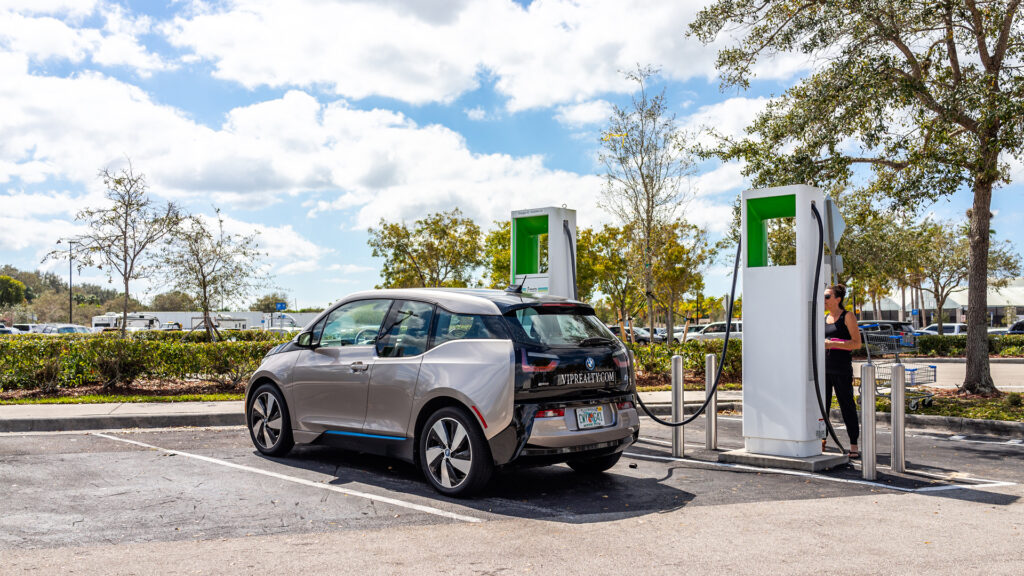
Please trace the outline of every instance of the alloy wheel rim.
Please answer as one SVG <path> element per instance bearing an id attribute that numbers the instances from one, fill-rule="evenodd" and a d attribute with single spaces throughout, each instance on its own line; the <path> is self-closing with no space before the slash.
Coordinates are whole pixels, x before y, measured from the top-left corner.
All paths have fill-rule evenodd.
<path id="1" fill-rule="evenodd" d="M 261 448 L 272 449 L 277 443 L 281 435 L 282 417 L 280 404 L 271 392 L 263 392 L 254 400 L 250 416 L 250 428 L 257 443 Z"/>
<path id="2" fill-rule="evenodd" d="M 425 456 L 427 467 L 434 481 L 441 486 L 448 489 L 455 488 L 461 485 L 467 478 L 471 469 L 472 461 L 472 449 L 465 426 L 453 418 L 441 418 L 432 425 L 428 432 L 426 441 Z"/>

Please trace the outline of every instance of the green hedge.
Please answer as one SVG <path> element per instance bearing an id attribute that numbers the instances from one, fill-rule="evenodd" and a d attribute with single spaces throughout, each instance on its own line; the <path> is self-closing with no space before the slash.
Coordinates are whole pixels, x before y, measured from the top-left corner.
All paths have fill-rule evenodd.
<path id="1" fill-rule="evenodd" d="M 922 356 L 951 357 L 964 356 L 967 342 L 967 335 L 923 335 L 917 337 L 918 351 Z M 988 335 L 988 350 L 990 355 L 1014 356 L 1020 354 L 1013 351 L 1024 347 L 1024 335 Z"/>
<path id="2" fill-rule="evenodd" d="M 683 356 L 684 369 L 687 373 L 703 376 L 705 372 L 705 359 L 707 354 L 715 354 L 720 360 L 724 340 L 717 339 L 691 340 L 681 344 L 626 345 L 633 351 L 635 366 L 638 371 L 651 374 L 668 374 L 671 370 L 671 357 L 676 354 Z M 728 353 L 723 368 L 723 375 L 727 378 L 740 378 L 742 374 L 742 339 L 730 339 Z"/>
<path id="3" fill-rule="evenodd" d="M 0 390 L 20 388 L 50 390 L 58 388 L 109 383 L 127 385 L 139 377 L 170 379 L 198 378 L 217 381 L 227 385 L 235 385 L 246 380 L 269 350 L 284 340 L 201 342 L 182 342 L 168 339 L 130 338 L 124 340 L 104 335 L 28 336 L 0 337 Z"/>

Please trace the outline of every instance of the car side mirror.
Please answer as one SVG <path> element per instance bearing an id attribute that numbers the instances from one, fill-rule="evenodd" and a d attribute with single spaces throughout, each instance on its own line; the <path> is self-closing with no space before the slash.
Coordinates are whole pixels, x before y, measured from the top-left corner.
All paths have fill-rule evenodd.
<path id="1" fill-rule="evenodd" d="M 312 332 L 304 332 L 298 335 L 296 340 L 296 344 L 300 347 L 307 348 L 315 348 L 316 346 L 312 341 Z"/>

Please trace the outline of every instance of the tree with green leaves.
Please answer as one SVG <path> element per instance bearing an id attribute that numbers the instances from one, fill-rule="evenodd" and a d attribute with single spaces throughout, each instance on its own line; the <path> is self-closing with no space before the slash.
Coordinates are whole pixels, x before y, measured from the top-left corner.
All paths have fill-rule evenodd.
<path id="1" fill-rule="evenodd" d="M 117 277 L 123 287 L 121 336 L 125 336 L 129 307 L 130 281 L 153 277 L 155 270 L 151 265 L 155 260 L 150 251 L 172 232 L 181 220 L 181 212 L 175 204 L 169 202 L 162 205 L 155 204 L 148 194 L 145 174 L 135 174 L 130 166 L 119 171 L 102 170 L 100 176 L 106 189 L 107 207 L 87 208 L 77 214 L 76 220 L 86 223 L 87 231 L 79 236 L 58 240 L 58 244 L 68 244 L 69 250 L 57 249 L 50 252 L 45 259 L 73 259 L 79 267 L 94 266 L 104 270 L 110 282 Z"/>
<path id="2" fill-rule="evenodd" d="M 708 241 L 707 230 L 682 221 L 677 221 L 659 227 L 657 244 L 660 248 L 654 261 L 655 293 L 666 310 L 669 337 L 674 330 L 676 309 L 684 294 L 703 287 L 703 271 L 711 261 L 716 253 Z"/>
<path id="3" fill-rule="evenodd" d="M 643 309 L 646 300 L 642 291 L 637 288 L 631 272 L 630 253 L 633 249 L 631 230 L 605 225 L 594 234 L 593 253 L 597 256 L 594 260 L 594 270 L 597 286 L 610 301 L 619 323 Z"/>
<path id="4" fill-rule="evenodd" d="M 175 290 L 163 293 L 154 296 L 149 307 L 152 311 L 195 311 L 198 307 L 194 299 L 186 293 Z"/>
<path id="5" fill-rule="evenodd" d="M 384 258 L 381 273 L 383 281 L 379 288 L 442 287 L 469 287 L 475 269 L 483 264 L 481 230 L 472 220 L 462 216 L 461 210 L 457 208 L 450 211 L 438 212 L 416 221 L 411 229 L 404 223 L 390 223 L 381 218 L 378 228 L 369 228 L 369 243 L 374 257 Z"/>
<path id="6" fill-rule="evenodd" d="M 261 260 L 267 255 L 261 251 L 257 239 L 258 231 L 248 235 L 226 233 L 220 211 L 216 209 L 216 219 L 212 221 L 194 214 L 185 218 L 174 232 L 162 257 L 161 263 L 169 284 L 176 290 L 189 296 L 197 305 L 203 316 L 203 326 L 211 340 L 221 338 L 210 312 L 228 303 L 240 303 L 256 290 L 265 287 L 269 280 L 261 271 Z"/>
<path id="7" fill-rule="evenodd" d="M 938 221 L 929 223 L 924 227 L 928 250 L 923 253 L 921 264 L 926 281 L 921 288 L 932 295 L 936 303 L 938 333 L 942 333 L 944 305 L 951 293 L 960 289 L 969 276 L 970 268 L 969 263 L 970 247 L 966 232 L 968 224 Z M 1005 287 L 1014 278 L 1021 274 L 1021 262 L 1019 256 L 1008 241 L 991 242 L 988 256 L 989 286 L 1000 288 Z"/>
<path id="8" fill-rule="evenodd" d="M 836 190 L 865 175 L 866 188 L 889 199 L 893 206 L 914 206 L 968 188 L 974 197 L 969 216 L 968 332 L 965 389 L 971 393 L 996 394 L 989 368 L 986 332 L 990 208 L 993 188 L 1008 182 L 1007 159 L 1024 151 L 1024 30 L 1020 0 L 944 0 L 935 2 L 808 0 L 718 0 L 698 14 L 688 31 L 709 44 L 725 29 L 735 40 L 719 52 L 717 63 L 725 86 L 747 88 L 758 61 L 797 51 L 817 63 L 813 72 L 770 104 L 748 129 L 750 138 L 724 141 L 717 154 L 724 159 L 743 159 L 755 187 L 807 182 Z"/>
<path id="9" fill-rule="evenodd" d="M 5 307 L 19 305 L 25 301 L 26 288 L 25 284 L 9 276 L 4 275 L 0 275 L 0 306 Z"/>
<path id="10" fill-rule="evenodd" d="M 511 284 L 511 220 L 493 221 L 494 227 L 486 234 L 483 244 L 483 265 L 485 269 L 485 285 L 492 289 L 503 289 Z"/>
<path id="11" fill-rule="evenodd" d="M 649 84 L 659 71 L 655 68 L 638 66 L 636 70 L 626 73 L 624 77 L 637 84 L 637 91 L 628 107 L 614 106 L 608 127 L 602 134 L 600 160 L 605 169 L 605 187 L 601 204 L 633 233 L 632 241 L 637 244 L 641 275 L 641 288 L 646 297 L 649 328 L 653 334 L 655 286 L 654 262 L 657 257 L 657 236 L 659 227 L 671 221 L 689 193 L 687 178 L 693 171 L 693 162 L 683 135 L 677 127 L 675 115 L 671 112 L 664 90 L 653 96 L 648 94 Z"/>
<path id="12" fill-rule="evenodd" d="M 276 291 L 269 294 L 266 294 L 260 297 L 248 307 L 250 311 L 257 311 L 265 313 L 271 313 L 276 311 L 276 306 L 278 302 L 288 303 L 289 298 L 284 292 Z"/>

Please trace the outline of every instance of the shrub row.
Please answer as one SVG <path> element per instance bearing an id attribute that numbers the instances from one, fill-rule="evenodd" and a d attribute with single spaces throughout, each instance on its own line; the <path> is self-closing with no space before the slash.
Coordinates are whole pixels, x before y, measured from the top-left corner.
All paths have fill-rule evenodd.
<path id="1" fill-rule="evenodd" d="M 0 390 L 20 388 L 51 390 L 56 388 L 100 384 L 128 385 L 138 377 L 174 379 L 197 378 L 217 381 L 227 385 L 235 385 L 246 380 L 257 367 L 267 352 L 281 341 L 179 342 L 140 338 L 120 339 L 102 336 L 74 335 L 53 337 L 34 337 L 28 336 L 0 337 Z"/>
<path id="2" fill-rule="evenodd" d="M 967 343 L 967 335 L 923 335 L 917 337 L 918 351 L 922 356 L 951 357 L 964 356 Z M 1020 355 L 1020 351 L 1024 346 L 1024 335 L 1010 334 L 1012 335 L 994 335 L 988 336 L 989 355 L 1014 356 Z"/>
<path id="3" fill-rule="evenodd" d="M 671 356 L 681 355 L 686 373 L 703 376 L 705 372 L 705 359 L 707 354 L 715 354 L 720 362 L 724 340 L 710 339 L 708 340 L 692 340 L 679 344 L 626 345 L 633 351 L 635 367 L 638 371 L 650 374 L 669 374 L 671 370 Z M 740 378 L 742 374 L 741 362 L 742 358 L 742 340 L 730 339 L 727 355 L 723 367 L 723 375 L 727 378 Z"/>

